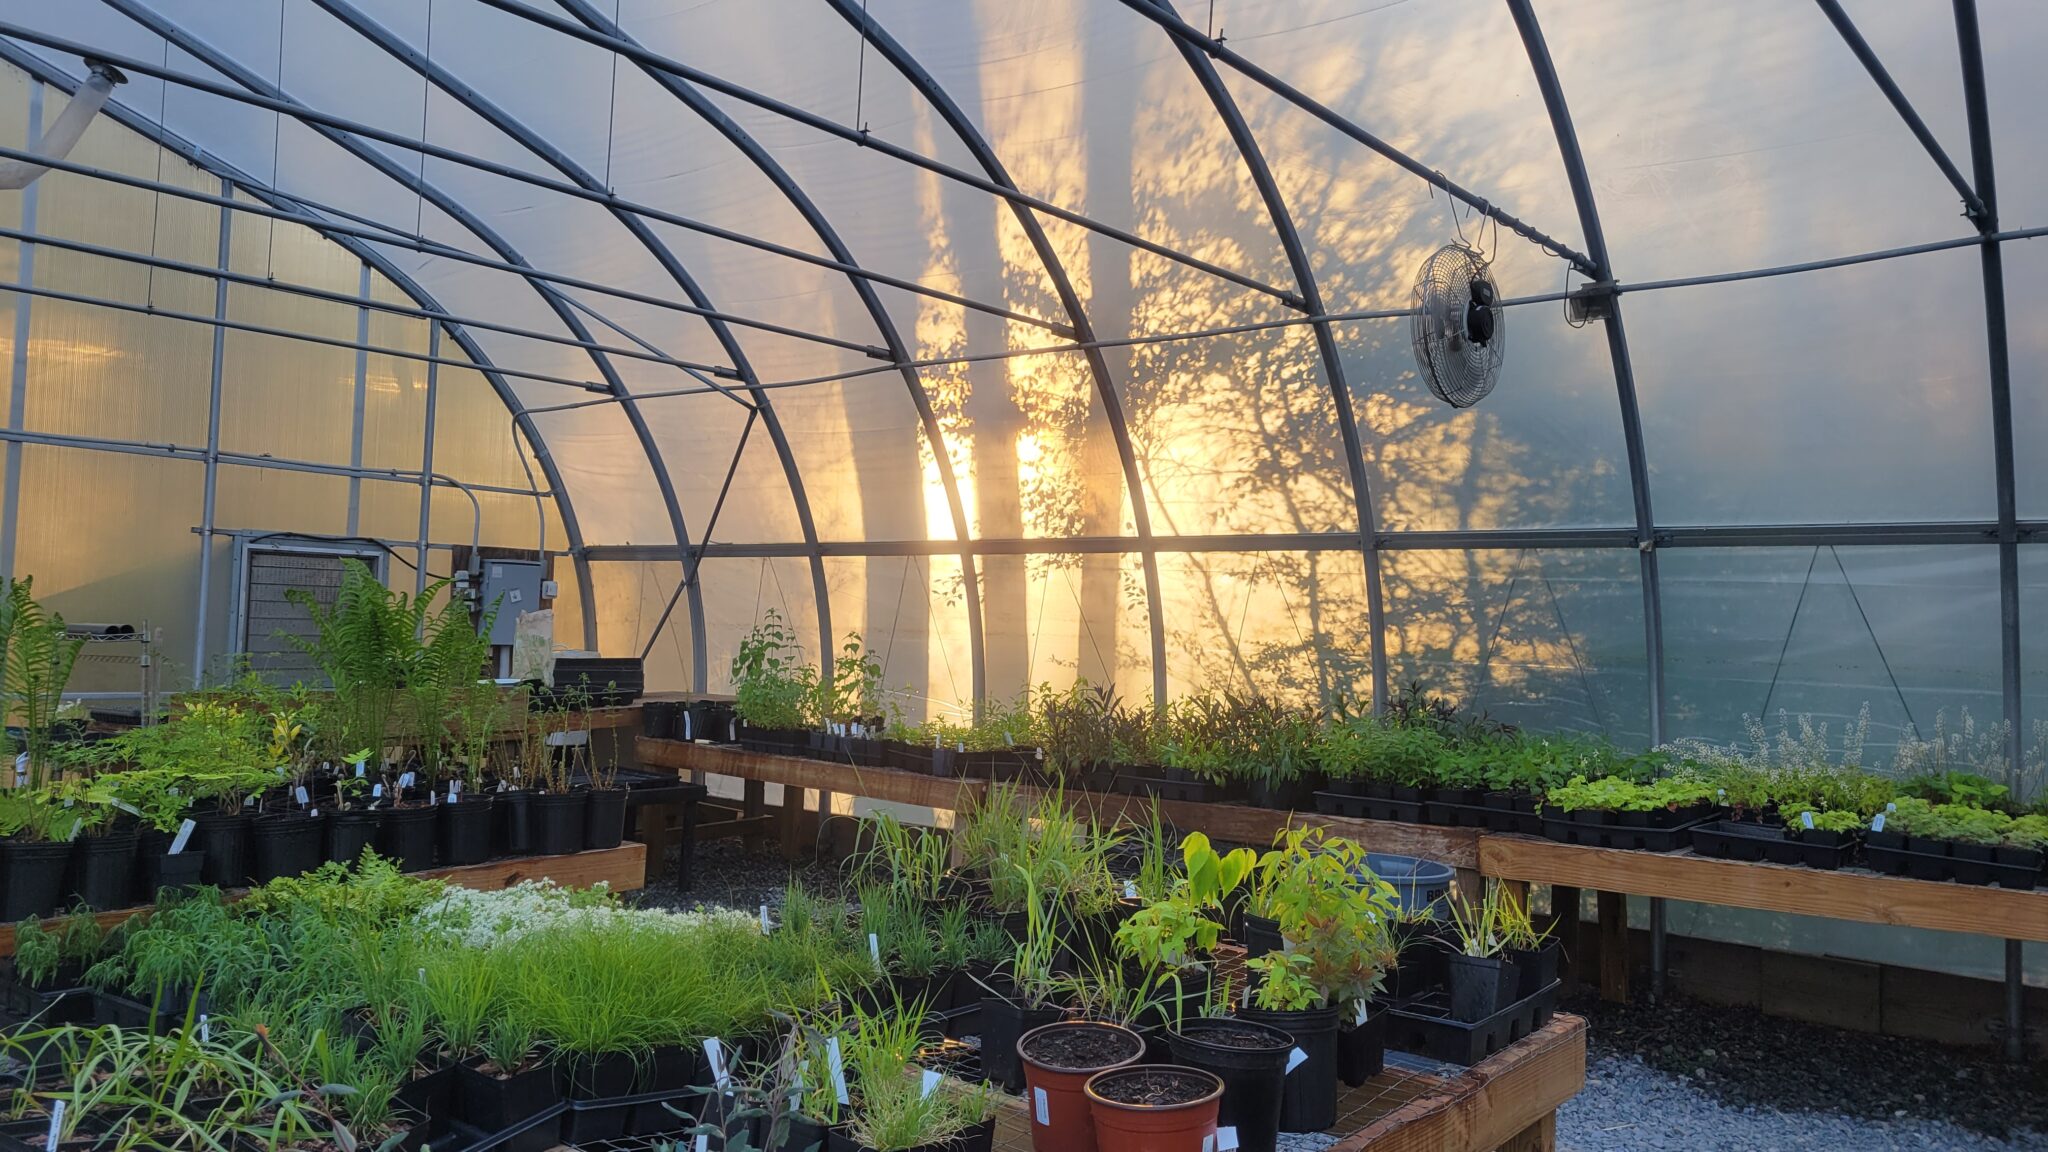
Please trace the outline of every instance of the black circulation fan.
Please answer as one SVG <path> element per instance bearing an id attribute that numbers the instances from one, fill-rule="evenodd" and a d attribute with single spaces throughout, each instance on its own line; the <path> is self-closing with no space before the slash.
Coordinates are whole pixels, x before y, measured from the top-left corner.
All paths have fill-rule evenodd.
<path id="1" fill-rule="evenodd" d="M 1470 407 L 1489 394 L 1496 384 L 1505 348 L 1505 314 L 1486 259 L 1476 250 L 1461 244 L 1448 244 L 1433 252 L 1422 265 L 1414 291 L 1414 312 L 1411 319 L 1411 338 L 1418 370 L 1435 396 L 1457 409 Z"/>

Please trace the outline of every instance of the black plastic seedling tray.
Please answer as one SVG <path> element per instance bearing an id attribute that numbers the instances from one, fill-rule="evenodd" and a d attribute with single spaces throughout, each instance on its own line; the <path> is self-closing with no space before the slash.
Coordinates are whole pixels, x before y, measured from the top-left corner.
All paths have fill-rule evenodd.
<path id="1" fill-rule="evenodd" d="M 1645 813 L 1611 812 L 1588 810 L 1568 813 L 1546 804 L 1541 811 L 1542 835 L 1551 840 L 1584 846 L 1662 852 L 1670 852 L 1691 846 L 1691 830 L 1710 816 L 1709 809 L 1663 810 Z"/>
<path id="2" fill-rule="evenodd" d="M 1891 875 L 1934 881 L 1947 881 L 1980 886 L 1995 883 L 2005 889 L 2034 890 L 2041 879 L 2041 867 L 1964 858 L 1935 852 L 1872 842 L 1865 845 L 1865 861 L 1873 870 Z M 1917 840 L 1909 841 L 1916 846 L 1926 842 Z"/>
<path id="3" fill-rule="evenodd" d="M 1389 1020 L 1386 1045 L 1389 1049 L 1418 1053 L 1449 1063 L 1468 1066 L 1496 1053 L 1550 1021 L 1561 983 L 1555 980 L 1540 991 L 1476 1023 L 1461 1023 L 1449 1017 L 1448 994 L 1438 990 L 1405 1002 L 1388 1011 Z"/>
<path id="4" fill-rule="evenodd" d="M 1789 865 L 1801 865 L 1823 870 L 1837 870 L 1848 863 L 1856 847 L 1854 837 L 1801 836 L 1799 831 L 1774 825 L 1724 820 L 1712 820 L 1694 826 L 1691 831 L 1692 846 L 1696 854 L 1705 857 L 1751 862 L 1767 862 Z"/>

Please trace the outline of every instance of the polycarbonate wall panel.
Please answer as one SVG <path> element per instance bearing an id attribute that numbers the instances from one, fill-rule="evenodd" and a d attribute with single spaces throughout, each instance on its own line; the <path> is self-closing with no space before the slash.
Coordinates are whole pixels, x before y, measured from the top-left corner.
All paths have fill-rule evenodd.
<path id="1" fill-rule="evenodd" d="M 1390 685 L 1419 684 L 1424 690 L 1449 696 L 1496 719 L 1536 730 L 1568 730 L 1603 737 L 1623 746 L 1642 746 L 1648 739 L 1649 702 L 1640 567 L 1635 554 L 1625 550 L 1499 549 L 1382 553 L 1388 628 Z"/>
<path id="2" fill-rule="evenodd" d="M 796 635 L 806 661 L 816 664 L 821 650 L 816 596 L 808 559 L 705 560 L 700 566 L 706 627 L 709 681 L 704 687 L 710 692 L 731 692 L 731 659 L 745 636 L 772 609 Z M 679 603 L 671 617 L 670 628 L 687 619 L 687 603 Z M 860 625 L 846 625 L 834 617 L 834 628 L 842 632 Z M 664 633 L 659 643 L 671 646 L 671 638 Z M 685 631 L 682 651 L 689 651 Z"/>
<path id="3" fill-rule="evenodd" d="M 77 622 L 147 624 L 162 629 L 161 683 L 172 688 L 189 680 L 193 636 L 199 538 L 192 533 L 200 518 L 203 470 L 198 463 L 25 444 L 22 453 L 16 541 L 16 575 L 34 576 L 34 594 L 47 608 Z M 133 693 L 140 684 L 137 647 L 93 644 L 78 661 L 69 687 L 72 691 Z"/>
<path id="4" fill-rule="evenodd" d="M 1361 558 L 1356 552 L 1169 553 L 1160 557 L 1170 697 L 1208 691 L 1264 694 L 1303 705 L 1331 704 L 1369 694 L 1372 639 L 1368 621 Z M 1143 636 L 1133 635 L 1133 648 L 1143 653 Z"/>
<path id="5" fill-rule="evenodd" d="M 1544 31 L 1585 152 L 1616 274 L 1624 282 L 1771 266 L 1967 235 L 1958 197 L 1817 6 L 1745 0 L 1703 6 L 1679 0 L 1589 0 L 1542 6 Z M 1952 18 L 1946 6 L 1884 3 L 1858 5 L 1854 16 L 1894 40 L 1893 22 L 1929 26 L 1910 51 L 1886 56 L 1887 66 L 1927 90 L 1958 87 Z M 1967 138 L 1950 131 L 1945 147 L 1968 170 Z M 2016 103 L 2001 114 L 2024 116 Z"/>
<path id="6" fill-rule="evenodd" d="M 935 718 L 962 720 L 973 713 L 972 664 L 958 557 L 914 557 L 828 558 L 824 562 L 832 610 L 835 658 L 850 633 L 858 633 L 880 662 L 885 706 L 890 716 L 912 724 Z M 809 588 L 808 564 L 784 561 L 761 567 L 761 562 L 724 561 L 735 580 L 751 568 L 755 596 L 800 607 L 793 580 Z M 732 651 L 714 648 L 710 658 L 717 671 L 728 666 Z M 799 633 L 814 635 L 816 620 L 798 621 Z M 996 695 L 1007 697 L 1022 689 L 1014 684 Z"/>
<path id="7" fill-rule="evenodd" d="M 2022 518 L 2048 518 L 2048 460 L 2033 447 L 2048 442 L 2048 327 L 2029 320 L 2048 311 L 2048 239 L 2004 244 L 2002 250 L 2008 313 L 2008 335 L 2012 385 L 2017 513 Z"/>
<path id="8" fill-rule="evenodd" d="M 1664 524 L 1821 523 L 1992 519 L 1996 513 L 1981 274 L 1977 252 L 1964 249 L 1788 277 L 1627 295 L 1623 306 L 1641 404 L 1657 519 Z"/>
<path id="9" fill-rule="evenodd" d="M 599 626 L 597 651 L 609 656 L 640 656 L 681 576 L 681 565 L 672 561 L 653 562 L 599 563 L 590 566 Z M 672 691 L 690 688 L 691 622 L 686 603 L 679 601 L 658 641 L 649 650 L 645 670 L 648 691 Z M 554 621 L 554 640 L 557 648 L 579 648 L 579 624 L 575 616 L 566 615 L 558 601 Z M 557 565 L 558 581 L 568 575 L 565 565 Z"/>
<path id="10" fill-rule="evenodd" d="M 1436 398 L 1415 371 L 1407 319 L 1336 325 L 1335 335 L 1348 379 L 1379 527 L 1389 531 L 1609 526 L 1633 523 L 1632 497 L 1608 343 L 1597 325 L 1576 331 L 1560 322 L 1552 304 L 1515 308 L 1508 313 L 1509 354 L 1498 387 L 1481 404 L 1465 410 L 1452 409 Z"/>
<path id="11" fill-rule="evenodd" d="M 1295 327 L 1195 341 L 1149 345 L 1133 350 L 1127 391 L 1132 437 L 1153 517 L 1153 531 L 1160 535 L 1276 531 L 1358 530 L 1358 521 L 1333 402 L 1313 338 L 1306 328 Z"/>
<path id="12" fill-rule="evenodd" d="M 2000 723 L 1998 557 L 1993 547 L 1821 547 L 1764 549 L 1670 549 L 1661 552 L 1669 733 L 1727 743 L 1743 739 L 1743 717 L 1758 716 L 1775 733 L 1782 713 L 1827 723 L 1838 747 L 1844 731 L 1868 705 L 1871 726 L 1863 761 L 1868 768 L 1889 768 L 1901 732 L 1932 739 L 1938 723 L 1958 732 L 1966 712 L 1982 732 Z"/>

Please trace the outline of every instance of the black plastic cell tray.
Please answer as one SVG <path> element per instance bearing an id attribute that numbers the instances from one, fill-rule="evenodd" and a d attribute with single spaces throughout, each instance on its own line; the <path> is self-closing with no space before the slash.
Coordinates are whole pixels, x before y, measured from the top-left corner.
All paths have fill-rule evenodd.
<path id="1" fill-rule="evenodd" d="M 1892 875 L 1934 881 L 1948 881 L 1981 886 L 1995 883 L 2006 889 L 2034 890 L 2041 877 L 2038 870 L 1990 861 L 1979 861 L 1907 850 L 1865 845 L 1865 860 L 1873 870 Z"/>
<path id="2" fill-rule="evenodd" d="M 1541 819 L 1542 835 L 1554 841 L 1585 846 L 1658 852 L 1670 852 L 1691 846 L 1692 829 L 1704 821 L 1694 820 L 1665 827 L 1656 827 L 1582 821 L 1545 815 Z"/>
<path id="3" fill-rule="evenodd" d="M 1449 1018 L 1447 993 L 1436 991 L 1405 1002 L 1389 1010 L 1387 1048 L 1418 1053 L 1449 1063 L 1467 1066 L 1489 1057 L 1549 1022 L 1561 984 L 1555 980 L 1534 995 L 1517 1002 L 1476 1023 L 1462 1023 Z"/>
<path id="4" fill-rule="evenodd" d="M 1693 827 L 1691 832 L 1693 849 L 1699 856 L 1750 862 L 1767 862 L 1790 865 L 1801 865 L 1823 870 L 1836 870 L 1847 864 L 1854 850 L 1854 841 L 1831 845 L 1804 842 L 1796 838 L 1796 833 L 1779 826 L 1713 819 Z"/>

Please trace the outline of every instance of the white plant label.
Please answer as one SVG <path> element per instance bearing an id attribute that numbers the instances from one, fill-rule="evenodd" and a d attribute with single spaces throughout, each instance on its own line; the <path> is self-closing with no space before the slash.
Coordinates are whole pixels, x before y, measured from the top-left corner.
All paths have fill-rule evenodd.
<path id="1" fill-rule="evenodd" d="M 694 739 L 692 715 L 687 709 L 682 712 L 682 738 L 686 741 Z"/>
<path id="2" fill-rule="evenodd" d="M 17 782 L 26 777 L 28 773 L 28 754 L 24 752 L 17 755 L 14 765 Z"/>
<path id="3" fill-rule="evenodd" d="M 400 776 L 398 783 L 400 788 L 407 788 L 412 786 L 414 782 L 414 773 L 409 770 Z"/>
<path id="4" fill-rule="evenodd" d="M 318 818 L 320 814 L 320 810 L 316 808 L 310 810 L 310 816 L 313 818 Z"/>
<path id="5" fill-rule="evenodd" d="M 872 960 L 877 970 L 881 970 L 883 965 L 877 933 L 869 933 L 868 940 L 870 947 Z"/>
<path id="6" fill-rule="evenodd" d="M 210 1030 L 208 1016 L 205 1012 L 198 1015 L 198 1023 L 199 1035 L 201 1043 L 210 1043 Z"/>
<path id="7" fill-rule="evenodd" d="M 703 1133 L 699 1133 L 696 1138 L 694 1144 L 694 1152 L 708 1152 L 708 1134 Z"/>
<path id="8" fill-rule="evenodd" d="M 68 1102 L 60 1099 L 52 1104 L 49 1127 L 45 1144 L 46 1152 L 56 1152 L 63 1120 Z"/>
<path id="9" fill-rule="evenodd" d="M 458 780 L 450 780 L 448 789 L 451 802 L 461 789 L 461 782 Z"/>
<path id="10" fill-rule="evenodd" d="M 309 803 L 309 796 L 307 790 L 303 785 L 295 786 L 294 795 L 297 802 L 302 808 Z"/>
<path id="11" fill-rule="evenodd" d="M 1003 734 L 1006 747 L 1015 747 L 1015 742 L 1011 734 L 1007 731 Z"/>
<path id="12" fill-rule="evenodd" d="M 849 1103 L 849 1098 L 839 1037 L 834 1036 L 827 1039 L 827 1051 L 829 1071 L 837 1102 L 842 1105 Z"/>
<path id="13" fill-rule="evenodd" d="M 1218 1128 L 1215 1135 L 1217 1152 L 1232 1152 L 1239 1148 L 1236 1126 L 1224 1126 Z"/>
<path id="14" fill-rule="evenodd" d="M 1802 827 L 1807 830 L 1813 830 L 1815 827 L 1814 817 L 1812 811 L 1805 811 L 1801 813 Z"/>
<path id="15" fill-rule="evenodd" d="M 383 794 L 383 783 L 378 783 L 373 785 L 371 795 L 373 799 L 381 798 Z"/>
<path id="16" fill-rule="evenodd" d="M 943 1078 L 942 1074 L 935 1070 L 922 1070 L 921 1079 L 921 1097 L 930 1097 L 939 1086 Z"/>
<path id="17" fill-rule="evenodd" d="M 256 795 L 246 795 L 243 802 L 243 807 L 254 807 L 256 802 Z"/>
<path id="18" fill-rule="evenodd" d="M 447 796 L 447 803 L 453 805 L 457 803 L 459 799 L 459 793 L 451 790 Z"/>
<path id="19" fill-rule="evenodd" d="M 365 766 L 363 761 L 358 761 L 353 764 L 354 774 L 357 778 L 363 777 L 365 773 Z"/>
<path id="20" fill-rule="evenodd" d="M 1123 882 L 1123 895 L 1125 899 L 1138 899 L 1138 887 L 1135 880 L 1127 880 Z"/>
<path id="21" fill-rule="evenodd" d="M 1354 1027 L 1361 1026 L 1367 1022 L 1368 1007 L 1366 1001 L 1360 1000 L 1354 1004 Z"/>
<path id="22" fill-rule="evenodd" d="M 1290 1074 L 1309 1058 L 1302 1048 L 1296 1047 L 1290 1052 L 1285 1073 Z"/>
<path id="23" fill-rule="evenodd" d="M 764 903 L 759 906 L 759 918 L 761 931 L 764 935 L 768 934 L 772 931 L 771 926 L 768 906 Z"/>
<path id="24" fill-rule="evenodd" d="M 186 847 L 192 834 L 197 826 L 193 819 L 187 818 L 181 823 L 180 827 L 168 849 L 168 854 L 173 855 L 180 854 Z"/>
<path id="25" fill-rule="evenodd" d="M 1215 1152 L 1216 1137 L 1216 1133 L 1209 1133 L 1204 1135 L 1201 1148 L 1203 1152 Z"/>
<path id="26" fill-rule="evenodd" d="M 68 840 L 75 840 L 83 826 L 83 817 L 76 818 L 69 834 L 66 838 Z"/>
<path id="27" fill-rule="evenodd" d="M 125 802 L 118 800 L 112 800 L 112 805 L 122 811 L 134 816 L 141 817 L 141 812 L 137 808 Z"/>
<path id="28" fill-rule="evenodd" d="M 730 1078 L 720 1040 L 714 1036 L 703 1040 L 703 1047 L 713 1075 L 715 1086 L 721 1089 L 729 1088 Z"/>
<path id="29" fill-rule="evenodd" d="M 1886 822 L 1887 813 L 1880 813 L 1875 815 L 1872 819 L 1870 825 L 1870 830 L 1874 832 L 1882 832 Z"/>
<path id="30" fill-rule="evenodd" d="M 1049 1126 L 1049 1105 L 1047 1093 L 1043 1087 L 1033 1088 L 1034 1121 L 1040 1126 Z"/>

